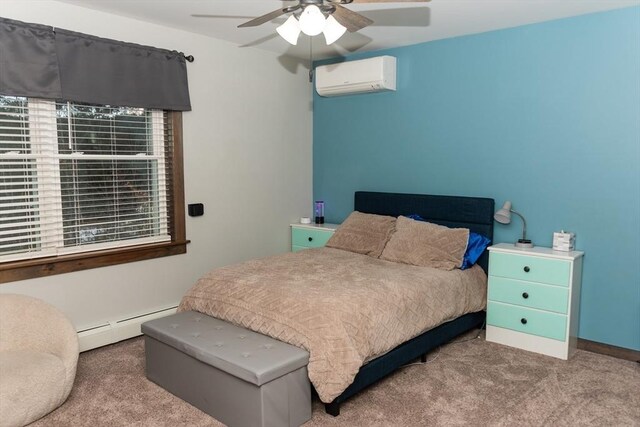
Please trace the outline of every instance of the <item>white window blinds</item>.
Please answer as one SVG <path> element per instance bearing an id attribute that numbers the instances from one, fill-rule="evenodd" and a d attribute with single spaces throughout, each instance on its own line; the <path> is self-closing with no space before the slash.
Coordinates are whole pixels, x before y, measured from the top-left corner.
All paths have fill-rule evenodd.
<path id="1" fill-rule="evenodd" d="M 170 240 L 168 228 L 168 156 L 166 118 L 162 111 L 137 108 L 97 106 L 0 96 L 0 261 L 40 257 Z"/>

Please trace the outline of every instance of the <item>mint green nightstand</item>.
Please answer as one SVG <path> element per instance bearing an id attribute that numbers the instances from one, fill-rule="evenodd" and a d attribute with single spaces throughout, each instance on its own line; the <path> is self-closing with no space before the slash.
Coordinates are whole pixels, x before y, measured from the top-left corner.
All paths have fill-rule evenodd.
<path id="1" fill-rule="evenodd" d="M 577 337 L 583 251 L 562 252 L 543 247 L 525 248 L 518 248 L 511 244 L 502 244 L 490 246 L 486 340 L 556 357 L 567 360 L 576 349 Z"/>
<path id="2" fill-rule="evenodd" d="M 338 226 L 337 224 L 301 224 L 291 224 L 291 250 L 294 252 L 305 249 L 312 248 L 323 247 L 336 230 Z"/>

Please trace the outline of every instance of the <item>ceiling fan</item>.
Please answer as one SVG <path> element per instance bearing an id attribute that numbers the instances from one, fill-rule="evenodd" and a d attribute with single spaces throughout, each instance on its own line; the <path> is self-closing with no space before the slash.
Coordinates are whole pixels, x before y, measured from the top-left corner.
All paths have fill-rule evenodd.
<path id="1" fill-rule="evenodd" d="M 339 39 L 346 31 L 355 32 L 375 22 L 365 16 L 348 9 L 342 6 L 353 3 L 390 3 L 427 2 L 431 0 L 284 0 L 288 1 L 297 1 L 297 5 L 281 8 L 253 19 L 238 26 L 238 28 L 253 27 L 266 23 L 285 14 L 292 14 L 285 23 L 277 28 L 277 32 L 288 42 L 295 45 L 301 32 L 310 36 L 314 36 L 323 33 L 328 46 Z"/>

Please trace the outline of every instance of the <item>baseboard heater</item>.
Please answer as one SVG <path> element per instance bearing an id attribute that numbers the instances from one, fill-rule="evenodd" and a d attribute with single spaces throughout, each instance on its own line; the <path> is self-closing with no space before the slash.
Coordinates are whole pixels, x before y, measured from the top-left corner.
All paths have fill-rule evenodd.
<path id="1" fill-rule="evenodd" d="M 102 325 L 78 331 L 80 352 L 82 352 L 131 338 L 141 335 L 141 324 L 147 321 L 166 316 L 176 313 L 177 306 L 173 306 L 168 308 L 130 317 L 120 320 L 114 321 L 110 321 Z"/>

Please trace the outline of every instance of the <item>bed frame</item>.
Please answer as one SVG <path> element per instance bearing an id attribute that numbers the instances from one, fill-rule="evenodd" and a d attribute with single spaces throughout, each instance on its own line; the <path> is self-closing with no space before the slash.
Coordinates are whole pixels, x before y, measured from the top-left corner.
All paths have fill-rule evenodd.
<path id="1" fill-rule="evenodd" d="M 372 192 L 355 192 L 354 210 L 365 213 L 395 216 L 417 214 L 430 222 L 454 228 L 465 228 L 493 239 L 493 231 L 495 204 L 493 199 L 485 198 Z M 404 365 L 420 357 L 425 363 L 427 353 L 463 333 L 474 328 L 481 327 L 485 318 L 485 311 L 470 313 L 432 329 L 404 343 L 361 367 L 352 384 L 339 396 L 330 403 L 325 404 L 325 412 L 337 417 L 340 412 L 340 403 Z M 477 263 L 486 271 L 488 267 L 488 254 L 486 250 Z"/>

